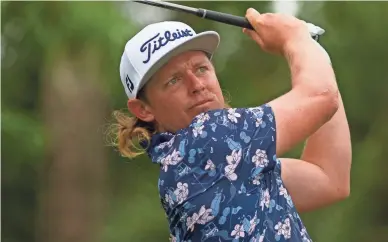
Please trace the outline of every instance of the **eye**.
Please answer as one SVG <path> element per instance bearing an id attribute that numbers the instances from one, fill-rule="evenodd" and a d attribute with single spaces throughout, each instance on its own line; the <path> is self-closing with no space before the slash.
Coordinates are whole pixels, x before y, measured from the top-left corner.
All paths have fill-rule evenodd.
<path id="1" fill-rule="evenodd" d="M 199 72 L 201 73 L 205 73 L 207 71 L 207 67 L 205 66 L 200 66 L 198 69 Z"/>
<path id="2" fill-rule="evenodd" d="M 168 86 L 170 86 L 176 84 L 178 82 L 178 78 L 175 77 L 171 79 L 165 84 Z"/>

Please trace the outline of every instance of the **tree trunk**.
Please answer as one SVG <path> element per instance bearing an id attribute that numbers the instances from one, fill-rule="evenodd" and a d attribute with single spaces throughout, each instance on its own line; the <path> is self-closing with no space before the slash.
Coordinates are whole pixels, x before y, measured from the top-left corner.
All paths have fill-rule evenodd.
<path id="1" fill-rule="evenodd" d="M 49 140 L 47 142 L 47 168 L 43 174 L 39 226 L 37 236 L 37 242 L 96 242 L 99 236 L 98 232 L 101 231 L 104 207 L 106 178 L 106 155 L 103 142 L 102 126 L 103 126 L 107 102 L 101 89 L 101 58 L 98 54 L 98 49 L 91 47 L 75 56 L 71 56 L 69 51 L 55 54 L 55 58 L 46 66 L 42 96 L 44 119 Z"/>

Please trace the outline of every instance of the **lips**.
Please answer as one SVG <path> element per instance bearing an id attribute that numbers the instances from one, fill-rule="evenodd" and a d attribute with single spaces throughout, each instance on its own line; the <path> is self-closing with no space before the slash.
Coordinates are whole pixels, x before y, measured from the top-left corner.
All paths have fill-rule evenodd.
<path id="1" fill-rule="evenodd" d="M 200 101 L 196 103 L 192 106 L 188 109 L 192 109 L 196 107 L 207 103 L 213 101 L 213 99 L 206 99 L 201 101 Z"/>

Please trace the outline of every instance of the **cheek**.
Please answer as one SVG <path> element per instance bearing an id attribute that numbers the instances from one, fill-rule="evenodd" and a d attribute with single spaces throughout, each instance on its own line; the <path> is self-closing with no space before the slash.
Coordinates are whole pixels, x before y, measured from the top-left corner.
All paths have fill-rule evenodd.
<path id="1" fill-rule="evenodd" d="M 208 89 L 213 93 L 216 95 L 220 102 L 224 102 L 222 91 L 219 83 L 217 77 L 212 75 L 209 79 L 208 83 L 209 83 Z"/>
<path id="2" fill-rule="evenodd" d="M 158 98 L 153 100 L 153 105 L 152 111 L 157 121 L 168 120 L 172 118 L 180 117 L 183 115 L 184 107 L 185 107 L 183 103 L 182 104 L 182 100 L 186 100 L 185 98 L 181 97 L 176 93 L 172 95 L 163 95 L 163 98 Z"/>

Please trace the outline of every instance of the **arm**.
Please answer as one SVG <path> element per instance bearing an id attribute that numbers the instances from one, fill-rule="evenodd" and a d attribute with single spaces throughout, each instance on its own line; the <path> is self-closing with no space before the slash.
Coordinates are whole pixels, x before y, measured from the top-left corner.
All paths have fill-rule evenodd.
<path id="1" fill-rule="evenodd" d="M 272 104 L 276 118 L 277 140 L 277 153 L 278 157 L 303 139 L 310 137 L 300 160 L 292 159 L 281 159 L 282 169 L 282 181 L 289 192 L 298 211 L 304 212 L 328 205 L 346 197 L 349 192 L 349 186 L 351 151 L 349 130 L 341 97 L 337 95 L 337 87 L 333 70 L 322 49 L 317 50 L 315 47 L 305 48 L 305 53 L 299 51 L 304 47 L 299 48 L 296 44 L 294 49 L 289 50 L 288 60 L 291 69 L 293 90 L 284 96 L 274 100 Z M 329 90 L 324 92 L 319 90 Z"/>
<path id="2" fill-rule="evenodd" d="M 292 90 L 269 103 L 273 110 L 276 118 L 277 146 L 276 153 L 278 157 L 305 140 L 319 129 L 324 124 L 331 119 L 338 109 L 338 89 L 333 69 L 331 65 L 328 61 L 325 53 L 318 44 L 311 39 L 302 41 L 294 42 L 286 48 L 286 57 L 291 71 L 292 83 Z"/>
<path id="3" fill-rule="evenodd" d="M 281 159 L 282 169 L 282 178 L 292 198 L 297 209 L 302 212 L 308 211 L 322 207 L 345 198 L 349 195 L 350 187 L 351 147 L 351 142 L 348 124 L 343 104 L 340 97 L 340 107 L 338 111 L 329 122 L 324 125 L 314 134 L 308 139 L 303 153 L 300 160 L 292 159 Z"/>
<path id="4" fill-rule="evenodd" d="M 328 56 L 319 44 L 311 38 L 305 23 L 293 17 L 280 14 L 260 14 L 255 10 L 250 8 L 247 11 L 246 17 L 253 26 L 255 30 L 243 29 L 243 32 L 249 36 L 265 50 L 269 52 L 282 54 L 286 59 L 291 70 L 292 89 L 285 94 L 269 102 L 276 118 L 276 155 L 279 157 L 299 143 L 302 142 L 314 133 L 325 123 L 331 119 L 338 109 L 338 89 L 333 69 L 328 60 Z"/>
<path id="5" fill-rule="evenodd" d="M 334 72 L 327 55 L 320 45 L 306 35 L 306 31 L 301 28 L 302 24 L 293 18 L 282 15 L 270 14 L 261 15 L 253 10 L 248 10 L 247 17 L 256 31 L 243 30 L 247 34 L 266 50 L 277 53 L 281 53 L 285 56 L 291 70 L 292 90 L 269 103 L 276 118 L 276 154 L 278 158 L 286 152 L 315 133 L 309 140 L 302 158 L 310 162 L 304 162 L 300 160 L 283 160 L 283 166 L 282 171 L 286 186 L 292 193 L 293 199 L 303 208 L 313 208 L 317 206 L 316 202 L 326 194 L 342 194 L 346 194 L 346 190 L 341 186 L 341 192 L 332 193 L 340 182 L 348 179 L 343 177 L 343 171 L 336 171 L 331 165 L 319 166 L 317 165 L 328 164 L 328 159 L 332 163 L 334 158 L 337 161 L 342 158 L 334 153 L 327 155 L 326 150 L 319 148 L 323 139 L 335 139 L 342 134 L 338 134 L 345 126 L 337 124 L 343 120 L 344 114 L 342 102 L 340 112 L 334 117 L 339 107 L 339 100 L 338 89 Z M 311 201 L 304 202 L 309 195 L 317 197 Z M 322 130 L 318 130 L 333 117 L 333 120 Z M 308 192 L 298 191 L 309 188 Z M 350 149 L 342 148 L 344 153 Z M 336 128 L 333 132 L 333 126 L 342 126 Z M 315 183 L 320 185 L 310 186 Z"/>

